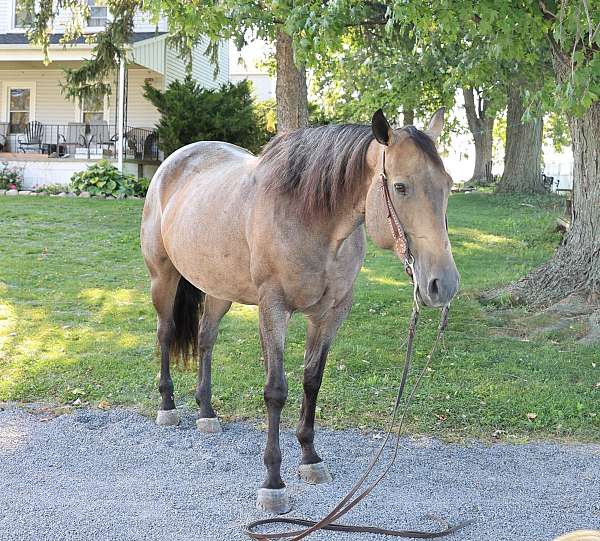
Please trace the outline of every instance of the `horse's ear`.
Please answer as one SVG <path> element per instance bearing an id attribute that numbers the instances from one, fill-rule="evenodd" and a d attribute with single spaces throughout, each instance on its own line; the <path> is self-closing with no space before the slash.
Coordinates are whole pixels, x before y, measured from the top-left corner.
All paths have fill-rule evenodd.
<path id="1" fill-rule="evenodd" d="M 427 129 L 426 133 L 433 141 L 437 141 L 442 131 L 444 124 L 445 107 L 441 107 L 435 112 L 430 121 Z"/>
<path id="2" fill-rule="evenodd" d="M 389 124 L 381 108 L 374 113 L 372 120 L 372 130 L 373 134 L 377 141 L 383 145 L 389 145 L 392 138 L 392 129 Z"/>

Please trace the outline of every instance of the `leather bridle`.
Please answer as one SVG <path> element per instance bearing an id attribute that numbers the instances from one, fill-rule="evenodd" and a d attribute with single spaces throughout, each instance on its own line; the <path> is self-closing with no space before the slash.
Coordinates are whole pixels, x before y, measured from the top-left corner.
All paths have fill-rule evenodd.
<path id="1" fill-rule="evenodd" d="M 382 170 L 380 174 L 380 186 L 379 188 L 382 192 L 384 201 L 387 211 L 387 218 L 394 240 L 394 251 L 397 256 L 404 264 L 407 274 L 412 278 L 414 274 L 413 270 L 414 258 L 411 254 L 406 235 L 392 201 L 389 189 L 388 180 L 385 165 L 385 160 L 386 154 L 384 149 L 382 156 Z"/>
<path id="2" fill-rule="evenodd" d="M 439 531 L 431 532 L 408 530 L 393 530 L 369 526 L 340 524 L 335 522 L 368 496 L 390 471 L 395 462 L 399 452 L 400 436 L 409 407 L 423 377 L 428 370 L 439 343 L 443 338 L 448 321 L 449 305 L 442 309 L 436 337 L 426 362 L 408 396 L 396 427 L 396 422 L 400 412 L 400 407 L 410 371 L 413 351 L 413 345 L 419 315 L 418 288 L 414 274 L 414 259 L 410 251 L 406 236 L 391 199 L 385 167 L 385 150 L 382 159 L 382 171 L 380 175 L 381 188 L 388 215 L 387 217 L 394 240 L 394 251 L 403 262 L 407 273 L 413 280 L 413 309 L 409 326 L 403 370 L 394 407 L 388 429 L 381 445 L 372 458 L 366 470 L 343 498 L 328 514 L 318 521 L 295 518 L 277 517 L 253 521 L 245 526 L 244 533 L 254 540 L 269 541 L 288 538 L 292 541 L 299 541 L 319 530 L 359 533 L 371 533 L 402 538 L 412 538 L 429 539 L 445 537 L 473 523 L 473 520 L 467 520 Z M 389 440 L 396 430 L 397 437 L 392 456 L 389 462 L 371 484 L 359 492 L 380 460 Z M 287 524 L 305 527 L 300 530 L 271 533 L 260 533 L 253 530 L 259 527 L 273 524 Z"/>

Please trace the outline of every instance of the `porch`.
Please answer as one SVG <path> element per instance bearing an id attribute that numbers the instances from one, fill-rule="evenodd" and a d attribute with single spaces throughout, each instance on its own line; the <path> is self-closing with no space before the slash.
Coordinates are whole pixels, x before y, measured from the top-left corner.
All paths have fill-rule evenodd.
<path id="1" fill-rule="evenodd" d="M 114 90 L 111 94 L 94 100 L 72 101 L 63 96 L 61 88 L 64 83 L 64 69 L 80 67 L 82 59 L 90 58 L 91 46 L 83 41 L 66 48 L 54 41 L 51 46 L 52 65 L 44 65 L 41 50 L 28 44 L 24 35 L 0 35 L 0 54 L 0 161 L 23 170 L 25 187 L 44 184 L 68 183 L 73 172 L 83 170 L 96 160 L 106 159 L 120 166 L 119 155 L 123 164 L 123 171 L 138 176 L 150 176 L 157 167 L 161 156 L 158 149 L 158 138 L 154 128 L 159 119 L 159 112 L 144 96 L 144 84 L 148 83 L 162 89 L 165 83 L 164 66 L 164 36 L 153 33 L 135 33 L 129 50 L 127 64 L 111 84 Z"/>
<path id="2" fill-rule="evenodd" d="M 84 170 L 99 159 L 106 159 L 117 166 L 117 150 L 119 143 L 115 125 L 101 124 L 91 125 L 76 123 L 61 125 L 45 125 L 38 123 L 28 126 L 23 134 L 10 134 L 5 131 L 8 127 L 8 123 L 0 123 L 0 163 L 7 163 L 9 167 L 19 168 L 23 174 L 23 187 L 27 189 L 48 184 L 68 184 L 73 173 Z M 152 128 L 127 127 L 124 131 L 123 142 L 123 172 L 139 178 L 143 176 L 151 178 L 160 163 L 160 153 L 158 147 L 158 136 Z"/>

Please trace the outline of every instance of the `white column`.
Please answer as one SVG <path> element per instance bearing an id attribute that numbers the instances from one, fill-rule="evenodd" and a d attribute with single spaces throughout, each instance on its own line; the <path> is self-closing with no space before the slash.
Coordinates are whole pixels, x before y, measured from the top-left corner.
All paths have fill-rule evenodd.
<path id="1" fill-rule="evenodd" d="M 118 168 L 120 172 L 123 172 L 124 134 L 124 121 L 125 77 L 125 59 L 123 56 L 120 60 L 119 68 L 118 95 L 118 138 L 116 148 L 117 146 L 117 156 Z"/>

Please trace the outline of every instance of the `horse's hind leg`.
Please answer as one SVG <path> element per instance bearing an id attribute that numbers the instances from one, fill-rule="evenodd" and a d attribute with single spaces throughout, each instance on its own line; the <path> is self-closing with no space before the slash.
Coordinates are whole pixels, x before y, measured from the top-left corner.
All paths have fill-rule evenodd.
<path id="1" fill-rule="evenodd" d="M 152 300 L 158 316 L 157 333 L 161 356 L 161 364 L 159 386 L 159 391 L 161 395 L 161 401 L 160 408 L 157 414 L 156 423 L 162 426 L 175 425 L 179 423 L 179 416 L 175 408 L 173 383 L 170 373 L 170 354 L 175 334 L 175 327 L 173 315 L 173 308 L 180 278 L 180 274 L 168 260 L 163 259 L 159 268 L 151 268 L 151 292 Z"/>
<path id="2" fill-rule="evenodd" d="M 198 370 L 198 383 L 195 395 L 200 412 L 197 422 L 197 426 L 200 431 L 213 433 L 222 431 L 220 425 L 211 403 L 211 367 L 213 347 L 217 338 L 219 323 L 231 306 L 231 302 L 209 296 L 205 296 L 203 314 L 200 322 L 198 342 L 199 357 Z"/>
<path id="3" fill-rule="evenodd" d="M 318 394 L 321 384 L 328 351 L 339 327 L 348 315 L 352 302 L 352 295 L 350 292 L 341 302 L 322 317 L 308 317 L 308 329 L 305 356 L 304 383 L 303 381 L 304 394 L 297 433 L 297 437 L 302 449 L 302 457 L 298 475 L 306 482 L 310 484 L 317 484 L 330 482 L 332 478 L 327 468 L 316 451 L 314 445 L 314 427 L 316 403 Z"/>

